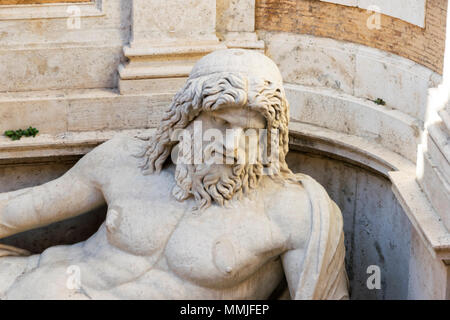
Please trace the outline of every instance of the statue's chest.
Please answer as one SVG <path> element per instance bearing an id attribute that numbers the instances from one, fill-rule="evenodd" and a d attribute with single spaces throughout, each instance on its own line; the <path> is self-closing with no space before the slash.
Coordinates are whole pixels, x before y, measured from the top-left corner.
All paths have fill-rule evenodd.
<path id="1" fill-rule="evenodd" d="M 183 278 L 188 279 L 208 287 L 213 287 L 236 284 L 253 274 L 267 262 L 278 257 L 283 250 L 285 239 L 282 233 L 264 212 L 262 208 L 231 210 L 216 208 L 199 216 L 185 216 L 168 240 L 165 250 L 165 256 L 169 268 Z"/>
<path id="2" fill-rule="evenodd" d="M 114 246 L 129 253 L 139 256 L 155 257 L 158 253 L 162 252 L 165 245 L 184 214 L 179 209 L 156 202 L 148 203 L 150 202 L 133 199 L 133 201 L 120 202 L 109 205 L 105 224 L 108 241 Z"/>
<path id="3" fill-rule="evenodd" d="M 188 210 L 180 210 L 180 207 L 172 207 L 164 203 L 153 202 L 145 203 L 135 201 L 127 206 L 111 205 L 108 211 L 108 215 L 105 223 L 109 242 L 119 248 L 135 255 L 146 256 L 155 263 L 162 263 L 173 272 L 179 276 L 207 286 L 217 286 L 222 282 L 228 284 L 241 281 L 256 271 L 273 257 L 277 257 L 283 248 L 284 238 L 282 233 L 264 212 L 263 206 L 256 205 L 231 209 L 227 209 L 214 206 L 199 214 L 195 214 Z"/>

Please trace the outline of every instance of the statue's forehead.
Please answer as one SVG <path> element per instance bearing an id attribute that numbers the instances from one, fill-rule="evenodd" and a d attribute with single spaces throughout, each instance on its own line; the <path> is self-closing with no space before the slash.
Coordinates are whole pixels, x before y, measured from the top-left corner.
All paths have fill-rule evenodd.
<path id="1" fill-rule="evenodd" d="M 263 54 L 252 50 L 232 49 L 216 51 L 205 56 L 196 63 L 190 74 L 190 79 L 200 77 L 223 73 L 233 73 L 243 75 L 248 78 L 269 81 L 276 83 L 282 84 L 282 77 L 278 68 L 274 62 Z"/>
<path id="2" fill-rule="evenodd" d="M 238 124 L 242 127 L 259 128 L 266 128 L 266 120 L 264 116 L 259 112 L 249 107 L 226 106 L 210 112 L 215 116 L 219 117 L 229 122 Z"/>

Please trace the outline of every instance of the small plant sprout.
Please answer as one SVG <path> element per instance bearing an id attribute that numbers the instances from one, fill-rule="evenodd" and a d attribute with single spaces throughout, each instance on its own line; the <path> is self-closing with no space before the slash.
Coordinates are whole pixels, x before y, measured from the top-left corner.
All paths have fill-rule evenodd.
<path id="1" fill-rule="evenodd" d="M 31 137 L 29 136 L 35 137 L 38 133 L 40 131 L 35 128 L 30 126 L 28 129 L 24 130 L 20 129 L 16 130 L 8 130 L 4 132 L 4 135 L 8 137 L 14 141 L 16 140 L 20 140 L 22 136 L 29 137 Z"/>
<path id="2" fill-rule="evenodd" d="M 386 103 L 383 99 L 379 98 L 378 98 L 374 100 L 370 100 L 372 101 L 378 105 L 382 105 L 385 106 L 386 104 Z"/>

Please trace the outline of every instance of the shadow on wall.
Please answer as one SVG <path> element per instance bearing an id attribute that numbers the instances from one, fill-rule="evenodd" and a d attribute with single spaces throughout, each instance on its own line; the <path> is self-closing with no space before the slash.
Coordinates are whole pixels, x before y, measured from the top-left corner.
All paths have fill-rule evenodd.
<path id="1" fill-rule="evenodd" d="M 346 252 L 346 265 L 351 287 L 351 299 L 407 299 L 408 295 L 411 225 L 406 215 L 391 190 L 391 184 L 389 180 L 381 176 L 356 166 L 340 161 L 312 154 L 290 151 L 287 157 L 287 162 L 292 171 L 304 173 L 311 176 L 324 186 L 330 196 L 341 209 L 344 219 L 344 225 Z M 375 266 L 379 267 L 381 279 L 380 284 L 380 289 L 369 289 L 366 282 L 374 273 L 369 266 Z M 373 277 L 368 281 L 374 285 Z"/>
<path id="2" fill-rule="evenodd" d="M 96 232 L 105 219 L 106 215 L 106 206 L 77 217 L 60 222 L 54 223 L 48 226 L 28 231 L 0 240 L 1 243 L 10 245 L 25 249 L 33 253 L 40 253 L 49 247 L 59 245 L 73 244 L 87 239 Z M 40 164 L 9 166 L 0 166 L 0 193 L 29 187 L 39 185 L 57 178 L 62 175 L 72 167 L 76 163 L 76 159 L 71 161 L 55 162 L 44 164 Z"/>

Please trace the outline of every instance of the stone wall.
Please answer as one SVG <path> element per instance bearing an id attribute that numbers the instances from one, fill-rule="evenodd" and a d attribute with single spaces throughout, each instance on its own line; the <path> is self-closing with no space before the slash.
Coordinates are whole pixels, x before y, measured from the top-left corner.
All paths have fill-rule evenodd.
<path id="1" fill-rule="evenodd" d="M 323 37 L 357 43 L 387 51 L 410 59 L 442 74 L 444 58 L 447 0 L 427 0 L 425 29 L 399 19 L 385 15 L 381 15 L 381 29 L 369 29 L 366 22 L 372 13 L 360 8 L 350 7 L 314 0 L 256 0 L 256 30 L 289 32 L 312 35 L 318 37 Z"/>
<path id="2" fill-rule="evenodd" d="M 266 54 L 276 62 L 282 73 L 291 107 L 291 120 L 307 123 L 358 136 L 373 141 L 400 154 L 410 161 L 415 162 L 428 104 L 428 90 L 438 85 L 440 77 L 429 69 L 404 58 L 391 55 L 378 49 L 336 40 L 294 33 L 258 31 L 259 36 L 266 42 Z M 375 103 L 376 99 L 382 99 L 385 104 L 380 106 Z"/>
<path id="3" fill-rule="evenodd" d="M 389 299 L 444 299 L 448 293 L 446 289 L 450 267 L 433 257 L 425 247 L 391 189 L 391 182 L 379 174 L 349 163 L 311 153 L 291 151 L 288 155 L 287 160 L 290 167 L 294 172 L 301 172 L 310 175 L 323 185 L 331 197 L 338 205 L 343 213 L 346 251 L 346 266 L 349 278 L 351 290 L 351 299 L 380 300 Z M 372 273 L 367 273 L 367 268 L 374 265 L 379 266 L 381 273 L 381 289 L 367 289 L 367 279 Z"/>
<path id="4" fill-rule="evenodd" d="M 389 180 L 377 174 L 347 163 L 308 153 L 290 151 L 287 160 L 290 168 L 295 172 L 300 172 L 310 175 L 323 185 L 331 197 L 337 204 L 343 213 L 346 250 L 346 265 L 351 287 L 351 299 L 408 299 L 408 283 L 410 252 L 411 225 L 407 217 L 391 191 Z M 369 290 L 366 283 L 368 277 L 367 268 L 372 265 L 380 266 L 381 274 L 381 289 Z"/>
<path id="5" fill-rule="evenodd" d="M 7 92 L 16 92 L 105 88 L 116 88 L 118 79 L 117 72 L 118 67 L 123 59 L 123 46 L 129 42 L 131 20 L 130 22 L 131 7 L 128 1 L 112 0 L 97 0 L 90 2 L 84 2 L 76 4 L 77 12 L 69 10 L 74 4 L 66 3 L 35 5 L 0 6 L 0 74 L 0 93 Z"/>

